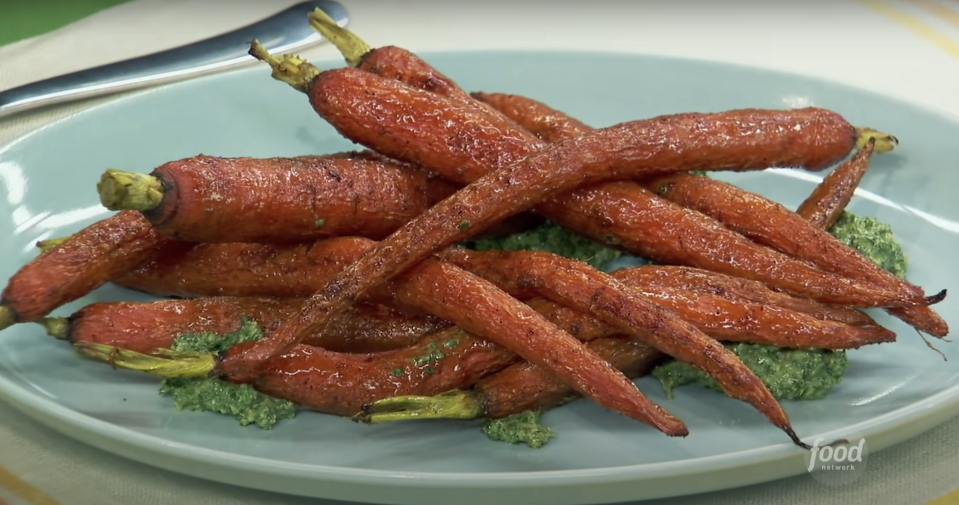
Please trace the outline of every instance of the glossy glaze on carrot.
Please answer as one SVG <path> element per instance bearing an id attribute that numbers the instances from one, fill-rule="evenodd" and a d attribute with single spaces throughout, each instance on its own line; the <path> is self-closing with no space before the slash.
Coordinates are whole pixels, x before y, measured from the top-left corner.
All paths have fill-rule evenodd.
<path id="1" fill-rule="evenodd" d="M 811 222 L 815 226 L 827 230 L 831 228 L 847 206 L 868 169 L 875 149 L 875 142 L 869 142 L 864 148 L 860 150 L 849 160 L 838 167 L 824 178 L 809 197 L 797 208 L 796 213 L 803 218 Z"/>
<path id="2" fill-rule="evenodd" d="M 162 234 L 181 240 L 199 242 L 303 242 L 331 236 L 352 235 L 378 239 L 383 238 L 439 200 L 454 192 L 456 187 L 447 182 L 430 177 L 424 172 L 384 161 L 316 156 L 288 158 L 232 158 L 199 156 L 162 164 L 150 174 L 163 182 L 164 192 L 159 207 L 143 213 Z"/>
<path id="3" fill-rule="evenodd" d="M 0 297 L 0 309 L 12 311 L 15 322 L 28 322 L 37 320 L 64 304 L 79 299 L 123 272 L 130 270 L 153 255 L 165 240 L 140 213 L 131 211 L 119 213 L 94 223 L 73 235 L 67 240 L 45 251 L 17 271 L 9 280 Z"/>
<path id="4" fill-rule="evenodd" d="M 80 341 L 104 344 L 144 353 L 172 346 L 175 338 L 180 334 L 210 332 L 222 334 L 237 331 L 244 317 L 258 324 L 264 333 L 268 333 L 284 319 L 292 315 L 298 307 L 299 300 L 290 298 L 242 297 L 209 297 L 193 299 L 163 300 L 152 302 L 97 302 L 88 305 L 68 317 L 69 331 L 60 337 L 73 342 Z M 312 335 L 305 343 L 336 352 L 365 353 L 408 347 L 427 334 L 450 326 L 449 322 L 436 318 L 410 314 L 383 306 L 359 304 L 342 314 L 328 334 Z"/>

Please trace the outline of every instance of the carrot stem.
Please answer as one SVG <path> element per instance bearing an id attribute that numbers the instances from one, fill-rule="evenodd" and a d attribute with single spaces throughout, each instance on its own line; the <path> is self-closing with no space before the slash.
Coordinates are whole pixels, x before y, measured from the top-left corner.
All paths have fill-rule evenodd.
<path id="1" fill-rule="evenodd" d="M 856 127 L 857 134 L 856 149 L 863 149 L 869 143 L 870 139 L 875 139 L 874 153 L 885 153 L 893 150 L 899 143 L 898 139 L 893 135 L 881 132 L 871 128 L 865 127 Z"/>
<path id="2" fill-rule="evenodd" d="M 349 66 L 358 67 L 362 61 L 363 56 L 373 49 L 365 41 L 349 30 L 338 25 L 335 20 L 317 7 L 309 16 L 309 23 L 311 27 L 336 47 L 343 56 Z"/>
<path id="3" fill-rule="evenodd" d="M 298 55 L 286 54 L 278 58 L 273 55 L 257 40 L 253 40 L 249 51 L 250 55 L 259 60 L 265 62 L 273 69 L 272 77 L 286 83 L 301 92 L 306 93 L 310 90 L 312 82 L 322 71 Z"/>
<path id="4" fill-rule="evenodd" d="M 156 208 L 161 204 L 164 194 L 163 183 L 153 175 L 132 172 L 128 172 L 112 169 L 107 169 L 96 186 L 102 205 L 110 210 L 125 210 L 148 211 Z"/>
<path id="5" fill-rule="evenodd" d="M 111 364 L 116 368 L 120 368 L 139 371 L 152 375 L 165 378 L 203 378 L 208 377 L 211 371 L 215 368 L 217 361 L 216 355 L 211 353 L 205 354 L 179 352 L 167 349 L 161 349 L 157 351 L 157 355 L 150 355 L 102 344 L 86 342 L 74 343 L 74 348 L 82 355 Z"/>
<path id="6" fill-rule="evenodd" d="M 63 340 L 68 339 L 70 331 L 70 322 L 67 318 L 57 317 L 45 317 L 33 322 L 35 322 L 45 329 L 48 335 Z"/>
<path id="7" fill-rule="evenodd" d="M 0 305 L 0 331 L 16 323 L 16 316 L 12 309 L 6 306 Z"/>
<path id="8" fill-rule="evenodd" d="M 64 242 L 70 238 L 68 235 L 67 237 L 63 237 L 37 241 L 36 246 L 42 253 Z"/>
<path id="9" fill-rule="evenodd" d="M 418 396 L 414 395 L 385 398 L 363 406 L 362 411 L 352 417 L 354 421 L 371 424 L 424 419 L 455 419 L 466 420 L 480 418 L 483 414 L 483 408 L 480 401 L 474 392 L 466 390 L 454 390 L 435 396 Z"/>

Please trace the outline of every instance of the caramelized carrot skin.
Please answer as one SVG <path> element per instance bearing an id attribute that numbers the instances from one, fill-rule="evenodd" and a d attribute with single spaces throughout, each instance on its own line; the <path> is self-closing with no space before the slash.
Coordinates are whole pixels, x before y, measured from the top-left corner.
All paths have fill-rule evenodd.
<path id="1" fill-rule="evenodd" d="M 591 181 L 636 177 L 656 172 L 683 171 L 699 169 L 758 170 L 773 166 L 798 166 L 813 170 L 826 168 L 850 152 L 856 132 L 843 118 L 827 110 L 811 109 L 787 111 L 740 110 L 716 114 L 684 114 L 625 123 L 551 145 L 517 163 L 502 167 L 480 178 L 406 224 L 334 277 L 326 287 L 306 301 L 300 314 L 240 355 L 224 359 L 219 365 L 222 372 L 250 371 L 328 325 L 334 316 L 358 298 L 437 251 L 471 237 L 500 220 L 533 207 L 537 203 Z M 388 156 L 435 170 L 421 159 L 403 159 L 410 146 L 452 142 L 449 148 L 431 156 L 449 163 L 449 151 L 465 153 L 462 144 L 474 143 L 477 135 L 504 137 L 462 120 L 464 115 L 451 113 L 458 105 L 440 96 L 353 68 L 343 68 L 324 72 L 314 80 L 308 97 L 315 110 L 350 140 L 369 146 L 373 136 L 380 139 L 375 149 Z M 688 145 L 675 139 L 690 139 Z"/>
<path id="2" fill-rule="evenodd" d="M 0 304 L 12 310 L 18 322 L 30 322 L 45 316 L 55 309 L 69 302 L 79 299 L 123 272 L 130 270 L 146 260 L 166 241 L 139 212 L 125 211 L 95 223 L 78 232 L 67 240 L 44 252 L 18 270 L 11 278 L 0 296 Z"/>
<path id="3" fill-rule="evenodd" d="M 923 295 L 923 291 L 883 269 L 821 228 L 815 227 L 794 212 L 779 204 L 759 195 L 712 178 L 690 174 L 674 174 L 655 178 L 647 182 L 647 187 L 662 197 L 687 208 L 702 212 L 743 235 L 786 254 L 814 264 L 821 269 L 847 277 L 871 282 L 889 289 L 901 290 L 906 295 Z"/>
<path id="4" fill-rule="evenodd" d="M 785 111 L 750 109 L 707 114 L 697 113 L 678 114 L 625 123 L 602 129 L 606 133 L 591 136 L 589 141 L 564 144 L 585 151 L 582 157 L 569 157 L 567 165 L 574 168 L 584 165 L 603 165 L 598 174 L 583 169 L 581 183 L 591 180 L 636 177 L 642 172 L 672 172 L 702 169 L 725 170 L 759 170 L 771 167 L 801 167 L 811 170 L 823 170 L 837 163 L 852 150 L 856 136 L 854 128 L 838 114 L 818 107 Z M 517 161 L 516 146 L 506 151 L 492 147 L 514 145 L 528 137 L 528 133 L 506 132 L 491 125 L 486 112 L 479 108 L 358 69 L 349 67 L 327 71 L 315 80 L 309 97 L 315 110 L 347 138 L 391 157 L 427 168 L 459 182 L 474 180 L 491 168 Z M 551 150 L 552 158 L 566 157 L 563 149 Z M 611 157 L 590 162 L 586 159 L 602 154 Z M 520 144 L 527 155 L 532 147 Z"/>
<path id="5" fill-rule="evenodd" d="M 518 95 L 499 93 L 474 92 L 470 94 L 474 99 L 489 105 L 533 134 L 543 142 L 550 143 L 573 137 L 591 130 L 591 127 L 568 115 L 561 113 L 541 102 Z"/>
<path id="6" fill-rule="evenodd" d="M 870 166 L 871 158 L 874 152 L 875 142 L 869 142 L 866 146 L 858 151 L 849 161 L 845 162 L 824 178 L 809 197 L 798 207 L 796 213 L 816 226 L 825 230 L 830 229 L 849 203 L 858 185 Z"/>
<path id="7" fill-rule="evenodd" d="M 677 359 L 694 365 L 716 379 L 731 397 L 747 401 L 799 443 L 787 417 L 779 404 L 759 378 L 733 353 L 716 340 L 708 337 L 691 323 L 679 317 L 672 311 L 633 291 L 627 286 L 585 263 L 538 251 L 513 251 L 509 252 L 494 252 L 487 255 L 511 259 L 508 263 L 520 286 L 534 287 L 543 297 L 593 315 L 618 331 L 625 333 Z M 444 259 L 451 261 L 470 256 L 471 252 L 451 249 L 444 254 Z"/>
<path id="8" fill-rule="evenodd" d="M 179 240 L 199 242 L 302 242 L 330 236 L 353 235 L 376 239 L 383 238 L 436 202 L 456 190 L 450 184 L 430 178 L 426 173 L 384 161 L 339 157 L 309 156 L 290 158 L 231 158 L 199 156 L 163 164 L 151 173 L 163 182 L 165 191 L 161 206 L 144 214 L 162 234 Z"/>
<path id="9" fill-rule="evenodd" d="M 452 321 L 460 327 L 509 349 L 529 361 L 548 368 L 578 391 L 607 407 L 648 423 L 672 435 L 684 436 L 685 426 L 642 395 L 626 377 L 590 352 L 577 340 L 554 325 L 527 305 L 503 292 L 487 281 L 447 264 L 428 257 L 406 273 L 365 293 L 367 300 L 394 300 L 417 310 Z M 285 274 L 278 284 L 291 292 L 295 291 L 285 277 L 292 276 L 300 283 L 307 277 L 324 286 L 350 264 L 376 248 L 375 242 L 356 237 L 337 237 L 286 249 L 298 252 L 286 259 L 300 258 L 281 266 L 266 244 L 200 244 L 191 251 L 222 246 L 231 247 L 230 252 L 209 264 L 210 270 L 200 267 L 193 279 L 203 279 L 203 284 L 222 291 L 225 287 L 215 281 L 232 278 L 232 288 L 247 289 L 258 287 L 250 279 L 270 279 L 270 274 L 262 268 L 277 268 Z M 233 259 L 250 260 L 247 272 L 227 271 L 221 268 Z M 224 375 L 255 376 L 257 372 L 221 370 Z M 267 341 L 288 322 L 287 318 L 260 342 Z M 237 250 L 237 246 L 248 246 L 255 254 L 243 254 Z M 303 254 L 309 258 L 310 266 L 304 269 Z M 167 257 L 163 259 L 176 266 L 178 259 Z M 171 276 L 167 280 L 182 282 L 183 277 Z M 241 354 L 228 355 L 221 363 Z M 290 317 L 301 317 L 301 309 Z M 330 328 L 328 324 L 321 333 L 328 333 Z M 318 275 L 328 277 L 317 281 Z"/>
<path id="10" fill-rule="evenodd" d="M 573 193 L 579 204 L 566 207 L 548 203 L 549 212 L 563 216 L 564 222 L 573 222 L 577 230 L 595 240 L 608 243 L 612 235 L 622 242 L 618 245 L 643 257 L 662 263 L 686 265 L 758 281 L 800 297 L 807 297 L 821 302 L 860 307 L 894 306 L 923 304 L 922 297 L 907 296 L 865 283 L 831 274 L 767 248 L 757 247 L 753 242 L 705 215 L 660 198 L 634 183 L 608 183 L 584 188 Z"/>
<path id="11" fill-rule="evenodd" d="M 378 353 L 360 354 L 346 354 L 333 352 L 313 346 L 299 345 L 289 352 L 272 359 L 254 376 L 232 375 L 225 378 L 230 381 L 250 384 L 263 393 L 285 399 L 314 410 L 341 416 L 351 416 L 361 411 L 363 405 L 381 399 L 399 395 L 434 395 L 453 389 L 468 388 L 478 380 L 507 366 L 515 361 L 515 355 L 502 347 L 453 328 L 431 334 L 410 347 Z M 228 354 L 242 352 L 250 344 L 239 344 L 231 349 Z"/>
<path id="12" fill-rule="evenodd" d="M 242 317 L 255 321 L 266 334 L 297 310 L 300 300 L 259 297 L 210 297 L 194 299 L 164 300 L 153 302 L 99 302 L 88 305 L 71 315 L 69 340 L 104 344 L 145 353 L 172 346 L 176 337 L 181 334 L 210 332 L 222 334 L 238 331 Z M 450 326 L 447 322 L 434 318 L 414 316 L 385 307 L 360 304 L 341 315 L 329 333 L 311 336 L 305 343 L 335 352 L 376 352 L 405 347 L 413 344 L 426 334 Z"/>
<path id="13" fill-rule="evenodd" d="M 472 388 L 481 403 L 484 413 L 484 417 L 492 419 L 501 418 L 533 409 L 548 409 L 559 405 L 577 393 L 542 368 L 527 362 L 519 362 L 480 380 Z M 591 341 L 587 345 L 589 349 L 631 378 L 643 377 L 666 356 L 651 347 L 624 336 L 612 336 Z"/>
<path id="14" fill-rule="evenodd" d="M 684 424 L 644 396 L 626 376 L 592 352 L 573 336 L 554 325 L 540 313 L 501 290 L 485 279 L 468 273 L 453 265 L 429 258 L 396 278 L 400 283 L 416 285 L 416 289 L 406 288 L 411 302 L 416 301 L 425 305 L 428 312 L 450 319 L 454 319 L 459 327 L 510 349 L 527 361 L 547 369 L 566 384 L 605 407 L 650 425 L 671 436 L 684 436 L 689 433 Z"/>
<path id="15" fill-rule="evenodd" d="M 818 320 L 816 316 L 774 306 L 767 310 L 746 300 L 775 305 L 784 301 L 805 309 L 816 305 L 773 292 L 760 284 L 712 273 L 678 267 L 645 266 L 615 271 L 613 276 L 681 316 L 712 337 L 730 340 L 793 346 L 812 345 L 835 348 L 854 348 L 865 344 L 889 341 L 895 337 L 866 315 L 850 309 L 832 311 L 864 328 Z M 144 276 L 137 280 L 136 273 L 127 274 L 119 283 L 155 294 L 182 296 L 270 296 L 276 293 L 305 297 L 322 288 L 335 272 L 347 265 L 370 247 L 370 242 L 341 236 L 311 245 L 207 244 L 195 246 L 197 255 L 150 270 L 141 266 Z M 445 257 L 461 267 L 489 280 L 515 297 L 526 299 L 539 295 L 533 287 L 518 284 L 524 278 L 522 270 L 511 267 L 511 260 L 496 253 L 455 250 Z M 410 312 L 434 314 L 444 319 L 457 319 L 458 313 L 447 313 L 443 305 L 427 301 L 437 296 L 434 285 L 419 283 L 405 275 L 371 292 L 371 300 L 398 305 Z M 609 334 L 611 330 L 600 324 L 600 330 L 592 329 L 591 317 L 569 309 L 565 314 L 552 316 L 577 323 L 560 325 L 582 341 Z M 847 317 L 846 312 L 861 314 L 861 318 Z M 338 332 L 332 329 L 322 335 L 333 335 Z M 732 300 L 716 295 L 717 291 L 728 296 Z"/>
<path id="16" fill-rule="evenodd" d="M 785 309 L 808 314 L 819 319 L 830 320 L 854 326 L 871 327 L 878 326 L 875 320 L 867 314 L 854 308 L 820 303 L 813 300 L 791 296 L 771 289 L 761 282 L 688 266 L 651 264 L 617 270 L 614 275 L 618 278 L 633 285 L 654 286 L 681 290 L 702 295 L 713 295 L 737 302 L 779 307 Z"/>

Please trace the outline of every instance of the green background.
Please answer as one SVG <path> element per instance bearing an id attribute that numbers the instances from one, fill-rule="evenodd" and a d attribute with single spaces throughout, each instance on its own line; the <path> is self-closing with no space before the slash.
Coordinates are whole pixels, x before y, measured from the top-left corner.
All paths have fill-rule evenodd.
<path id="1" fill-rule="evenodd" d="M 128 0 L 8 0 L 0 2 L 0 45 L 4 45 L 54 30 L 104 9 L 129 1 Z"/>

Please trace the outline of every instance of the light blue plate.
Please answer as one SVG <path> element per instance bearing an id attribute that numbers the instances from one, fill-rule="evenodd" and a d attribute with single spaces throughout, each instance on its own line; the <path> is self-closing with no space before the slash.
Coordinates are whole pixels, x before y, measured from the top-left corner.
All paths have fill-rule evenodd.
<path id="1" fill-rule="evenodd" d="M 178 472 L 249 487 L 325 498 L 397 504 L 587 504 L 690 494 L 766 481 L 805 472 L 804 455 L 752 408 L 713 392 L 690 387 L 679 390 L 675 400 L 666 400 L 657 381 L 641 379 L 640 388 L 689 424 L 691 436 L 677 441 L 583 400 L 549 413 L 545 419 L 559 435 L 541 451 L 488 441 L 471 422 L 428 422 L 370 426 L 308 412 L 269 431 L 239 427 L 231 417 L 175 411 L 169 398 L 158 396 L 156 379 L 77 359 L 69 347 L 44 335 L 37 326 L 23 325 L 0 333 L 0 391 L 6 400 L 43 423 L 105 450 Z M 540 99 L 597 126 L 661 114 L 751 107 L 778 108 L 800 102 L 835 109 L 855 123 L 894 133 L 902 142 L 896 153 L 877 157 L 850 209 L 892 223 L 912 260 L 911 280 L 933 292 L 943 288 L 959 289 L 959 271 L 954 267 L 959 244 L 959 210 L 954 193 L 959 186 L 959 121 L 882 96 L 808 78 L 706 62 L 608 54 L 471 52 L 426 55 L 428 60 L 470 90 L 514 92 Z M 94 185 L 105 167 L 145 172 L 165 162 L 198 154 L 257 157 L 325 153 L 354 148 L 312 112 L 304 96 L 271 79 L 265 66 L 175 85 L 96 108 L 36 132 L 0 150 L 0 278 L 6 278 L 36 255 L 32 245 L 39 239 L 65 235 L 108 215 L 99 205 Z M 938 343 L 950 360 L 945 362 L 903 324 L 878 316 L 900 335 L 900 342 L 852 352 L 849 376 L 825 401 L 785 404 L 799 434 L 808 440 L 863 434 L 872 452 L 919 434 L 959 412 L 959 355 L 956 344 Z M 736 183 L 795 208 L 819 180 L 807 173 L 779 171 L 728 176 Z M 94 300 L 143 299 L 140 295 L 109 287 L 58 311 L 62 316 Z M 937 307 L 954 326 L 959 322 L 955 295 Z"/>

